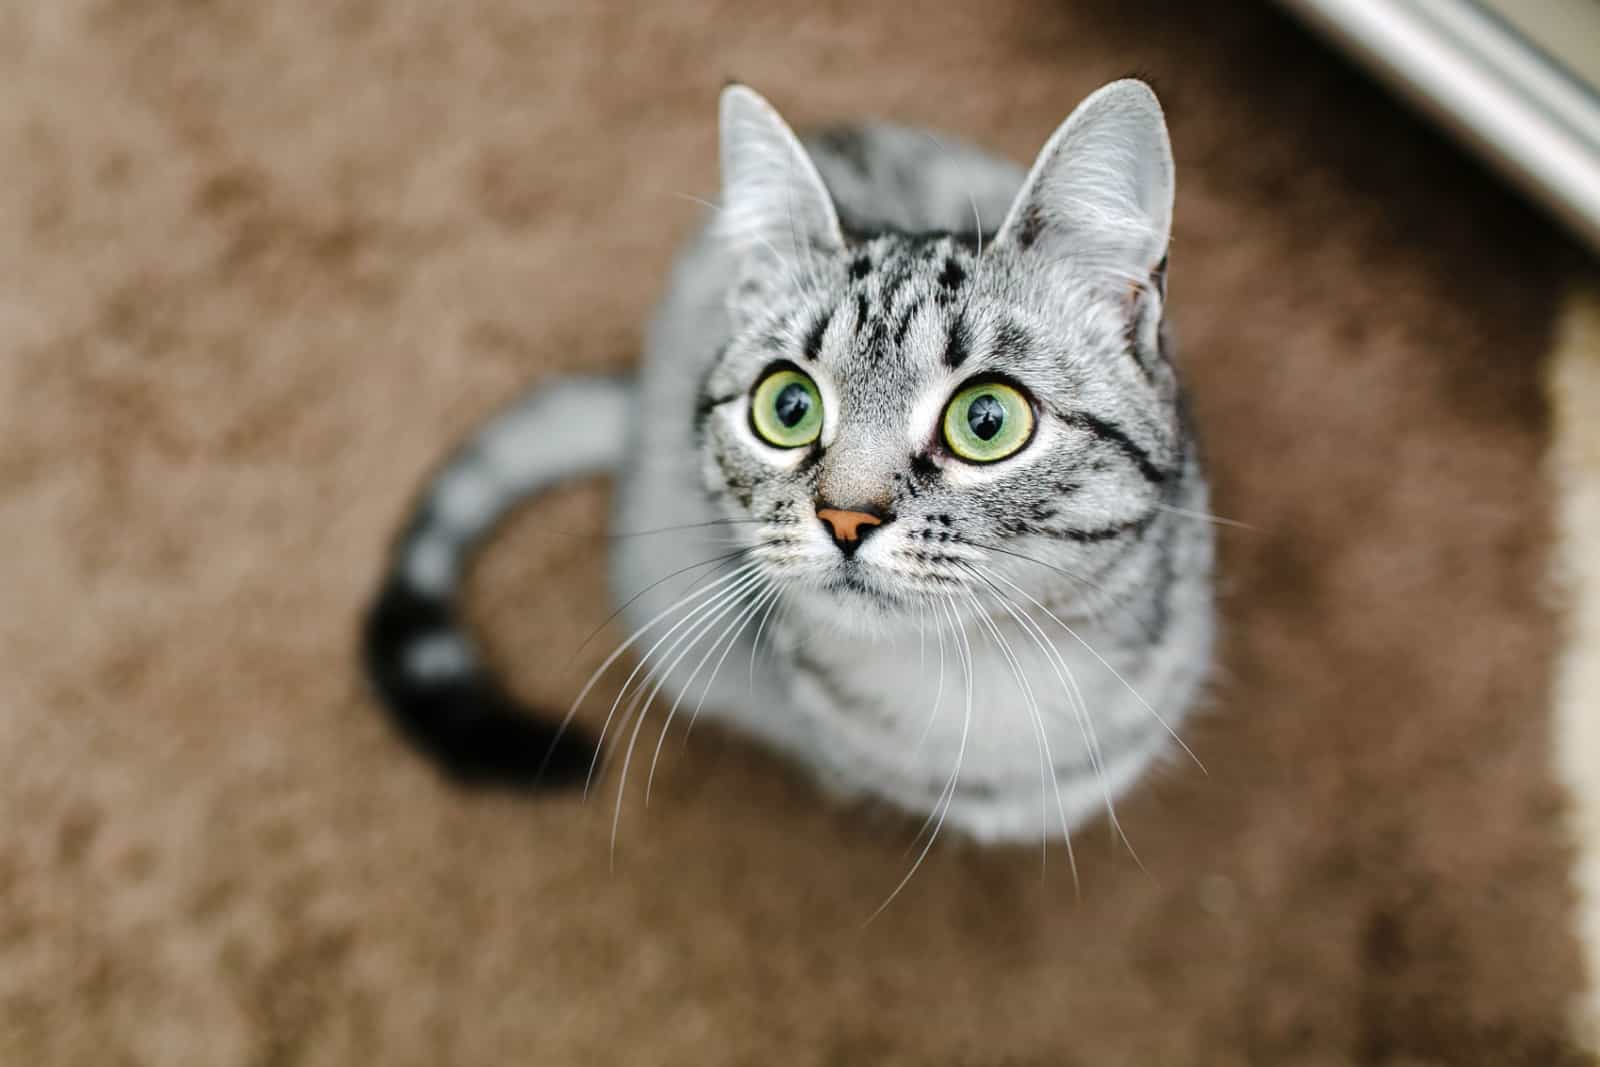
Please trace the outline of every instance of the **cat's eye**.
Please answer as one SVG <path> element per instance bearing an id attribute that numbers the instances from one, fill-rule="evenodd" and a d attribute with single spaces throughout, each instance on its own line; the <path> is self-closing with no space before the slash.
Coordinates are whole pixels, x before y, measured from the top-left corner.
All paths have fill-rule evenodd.
<path id="1" fill-rule="evenodd" d="M 1031 438 L 1034 421 L 1032 405 L 1018 389 L 1003 382 L 990 380 L 968 385 L 959 390 L 946 408 L 943 421 L 943 432 L 946 445 L 955 456 L 972 463 L 990 463 L 1006 458 L 1021 449 Z"/>
<path id="2" fill-rule="evenodd" d="M 790 366 L 771 371 L 757 386 L 752 396 L 750 420 L 754 432 L 767 443 L 780 448 L 794 448 L 812 443 L 820 436 L 823 420 L 823 407 L 821 397 L 815 384 L 808 376 Z"/>

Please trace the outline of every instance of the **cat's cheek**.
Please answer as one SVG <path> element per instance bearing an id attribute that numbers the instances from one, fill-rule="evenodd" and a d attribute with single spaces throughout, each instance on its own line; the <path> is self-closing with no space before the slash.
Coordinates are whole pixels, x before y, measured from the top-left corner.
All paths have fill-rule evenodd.
<path id="1" fill-rule="evenodd" d="M 726 425 L 718 425 L 709 436 L 702 451 L 701 474 L 702 485 L 709 496 L 727 509 L 748 513 L 752 503 L 755 480 L 750 474 L 751 464 L 739 456 L 740 446 L 731 436 Z"/>
<path id="2" fill-rule="evenodd" d="M 954 491 L 975 490 L 993 487 L 999 481 L 1016 478 L 1037 477 L 1042 469 L 1042 463 L 1059 443 L 1061 433 L 1052 427 L 1039 426 L 1030 442 L 1012 456 L 990 463 L 970 463 L 948 455 L 940 457 L 938 465 L 946 486 Z"/>
<path id="3" fill-rule="evenodd" d="M 776 448 L 761 441 L 746 430 L 738 434 L 737 447 L 741 464 L 749 467 L 757 479 L 777 478 L 786 480 L 804 476 L 815 464 L 820 450 L 814 445 L 791 448 Z"/>
<path id="4" fill-rule="evenodd" d="M 729 488 L 721 466 L 709 451 L 702 456 L 701 471 L 701 480 L 703 489 L 710 498 L 716 501 L 724 501 L 729 499 Z"/>

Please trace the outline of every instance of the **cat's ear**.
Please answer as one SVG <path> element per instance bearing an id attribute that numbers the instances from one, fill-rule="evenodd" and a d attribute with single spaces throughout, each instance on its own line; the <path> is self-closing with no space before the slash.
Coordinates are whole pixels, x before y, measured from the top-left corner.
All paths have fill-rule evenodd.
<path id="1" fill-rule="evenodd" d="M 1116 280 L 1141 286 L 1149 282 L 1166 255 L 1172 215 L 1175 185 L 1173 157 L 1162 110 L 1153 91 L 1142 80 L 1126 79 L 1107 84 L 1083 101 L 1049 139 L 1030 171 L 994 243 L 1101 269 Z"/>
<path id="2" fill-rule="evenodd" d="M 733 84 L 723 90 L 720 103 L 720 156 L 723 193 L 715 232 L 749 265 L 769 265 L 787 276 L 814 251 L 833 252 L 843 249 L 844 241 L 833 202 L 813 162 L 790 128 L 766 100 L 745 85 Z"/>

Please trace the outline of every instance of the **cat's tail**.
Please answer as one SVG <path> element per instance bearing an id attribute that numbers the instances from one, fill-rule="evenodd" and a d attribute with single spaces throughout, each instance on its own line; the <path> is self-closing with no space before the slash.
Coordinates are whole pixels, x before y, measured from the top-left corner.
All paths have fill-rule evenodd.
<path id="1" fill-rule="evenodd" d="M 582 378 L 562 380 L 535 392 L 515 407 L 489 420 L 443 464 L 422 491 L 408 524 L 394 546 L 382 587 L 365 619 L 361 642 L 365 670 L 388 714 L 404 735 L 455 779 L 472 784 L 522 786 L 563 784 L 587 775 L 596 752 L 592 743 L 579 733 L 523 709 L 490 672 L 462 620 L 459 605 L 466 566 L 473 550 L 511 509 L 538 492 L 575 477 L 616 468 L 622 458 L 632 397 L 631 383 L 620 379 Z"/>

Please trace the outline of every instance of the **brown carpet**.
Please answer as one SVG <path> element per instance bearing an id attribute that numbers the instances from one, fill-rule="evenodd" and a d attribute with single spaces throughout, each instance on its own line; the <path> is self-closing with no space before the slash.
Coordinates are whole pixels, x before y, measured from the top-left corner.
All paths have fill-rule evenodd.
<path id="1" fill-rule="evenodd" d="M 1567 1064 L 1568 1004 L 1583 989 L 1562 808 L 1548 758 L 1555 622 L 1541 605 L 1549 507 L 1539 468 L 1548 433 L 1537 366 L 1574 253 L 1545 223 L 1275 12 L 1253 6 L 1137 2 L 874 5 L 323 0 L 4 0 L 0 19 L 0 1063 L 21 1065 L 956 1064 Z M 648 811 L 631 792 L 612 869 L 609 794 L 531 801 L 454 792 L 393 738 L 353 671 L 353 625 L 411 489 L 445 444 L 532 379 L 629 365 L 671 251 L 714 186 L 714 93 L 730 73 L 752 81 L 801 122 L 874 112 L 940 125 L 1026 159 L 1083 93 L 1131 69 L 1153 75 L 1170 111 L 1181 178 L 1172 275 L 1175 314 L 1215 472 L 1217 512 L 1252 526 L 1223 532 L 1226 662 L 1211 714 L 1191 738 L 1210 775 L 1179 763 L 1122 808 L 1143 871 L 1096 826 L 1079 843 L 1080 897 L 1058 852 L 1041 880 L 1038 853 L 942 845 L 887 913 L 862 925 L 903 873 L 914 825 L 829 805 L 785 765 L 707 730 L 667 763 Z M 567 490 L 519 517 L 479 568 L 477 614 L 521 692 L 564 705 L 608 642 L 571 653 L 608 612 L 600 555 L 604 486 Z"/>

